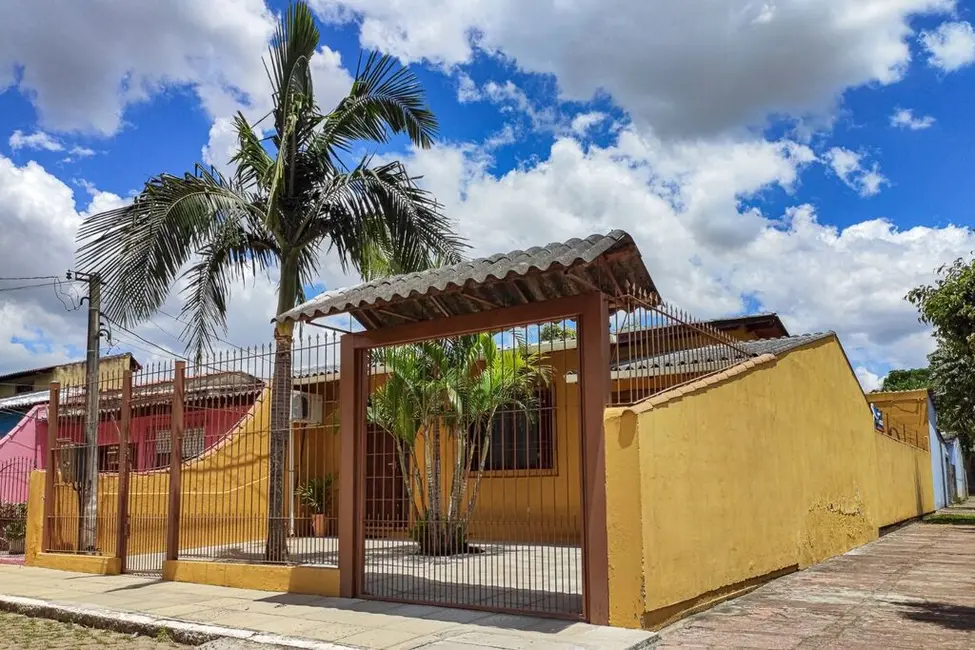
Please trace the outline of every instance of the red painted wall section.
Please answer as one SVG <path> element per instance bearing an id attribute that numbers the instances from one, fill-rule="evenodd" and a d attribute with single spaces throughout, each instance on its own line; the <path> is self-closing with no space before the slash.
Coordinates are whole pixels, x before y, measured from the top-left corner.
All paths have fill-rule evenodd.
<path id="1" fill-rule="evenodd" d="M 184 431 L 200 428 L 204 430 L 204 451 L 221 441 L 251 409 L 251 403 L 247 401 L 202 409 L 188 407 L 185 416 Z M 133 470 L 157 469 L 157 442 L 161 433 L 170 431 L 171 421 L 170 415 L 167 408 L 166 412 L 147 415 L 134 415 L 131 420 L 130 443 L 135 445 Z M 99 423 L 99 446 L 117 445 L 119 441 L 119 422 L 114 418 Z M 33 428 L 38 449 L 38 468 L 46 469 L 46 452 L 47 420 L 38 420 Z M 80 443 L 84 438 L 83 425 L 80 421 L 62 422 L 60 423 L 59 438 L 67 438 Z"/>

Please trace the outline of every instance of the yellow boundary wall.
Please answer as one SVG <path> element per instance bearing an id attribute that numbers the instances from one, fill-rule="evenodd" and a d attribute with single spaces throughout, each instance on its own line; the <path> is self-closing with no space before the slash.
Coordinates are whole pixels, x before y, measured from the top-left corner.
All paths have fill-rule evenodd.
<path id="1" fill-rule="evenodd" d="M 166 561 L 163 568 L 163 580 L 279 592 L 285 592 L 333 597 L 339 597 L 339 569 L 324 567 L 252 565 L 228 563 L 184 561 Z"/>
<path id="2" fill-rule="evenodd" d="M 611 624 L 628 627 L 658 627 L 714 601 L 742 592 L 767 578 L 810 565 L 876 539 L 879 528 L 934 510 L 929 453 L 875 433 L 871 414 L 860 387 L 835 336 L 776 357 L 768 357 L 628 409 L 609 409 L 606 414 L 607 519 L 610 544 Z"/>

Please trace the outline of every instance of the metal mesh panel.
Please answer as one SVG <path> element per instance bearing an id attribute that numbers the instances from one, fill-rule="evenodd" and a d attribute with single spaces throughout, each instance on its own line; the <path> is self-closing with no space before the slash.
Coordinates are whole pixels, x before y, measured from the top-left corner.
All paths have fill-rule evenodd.
<path id="1" fill-rule="evenodd" d="M 390 600 L 577 617 L 582 615 L 580 384 L 565 379 L 579 373 L 579 358 L 573 321 L 564 321 L 372 350 L 363 459 L 364 543 L 364 596 Z"/>
<path id="2" fill-rule="evenodd" d="M 54 474 L 49 538 L 46 551 L 116 556 L 119 528 L 118 499 L 118 463 L 120 444 L 120 399 L 123 371 L 102 370 L 97 381 L 98 396 L 91 402 L 85 386 L 68 383 L 60 386 L 54 403 L 48 407 L 47 418 L 38 422 L 37 436 L 43 443 L 46 458 L 53 460 L 54 467 L 45 468 Z M 47 457 L 48 432 L 54 433 L 54 454 Z M 89 404 L 97 404 L 97 417 L 88 418 Z"/>
<path id="3" fill-rule="evenodd" d="M 656 303 L 646 296 L 627 295 L 614 299 L 616 309 L 610 316 L 612 405 L 634 404 L 663 391 L 686 384 L 743 362 L 754 356 L 742 348 L 739 342 L 719 331 L 709 324 L 674 306 Z"/>

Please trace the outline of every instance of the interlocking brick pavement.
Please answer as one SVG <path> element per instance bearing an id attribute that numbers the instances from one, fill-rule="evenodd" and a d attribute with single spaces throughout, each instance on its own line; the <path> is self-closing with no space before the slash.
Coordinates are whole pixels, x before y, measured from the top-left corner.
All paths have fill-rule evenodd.
<path id="1" fill-rule="evenodd" d="M 968 650 L 975 647 L 975 526 L 930 525 L 917 523 L 902 528 L 870 544 L 803 571 L 775 580 L 751 593 L 680 622 L 661 631 L 660 648 L 728 648 L 801 649 L 836 648 L 893 650 L 911 648 Z"/>

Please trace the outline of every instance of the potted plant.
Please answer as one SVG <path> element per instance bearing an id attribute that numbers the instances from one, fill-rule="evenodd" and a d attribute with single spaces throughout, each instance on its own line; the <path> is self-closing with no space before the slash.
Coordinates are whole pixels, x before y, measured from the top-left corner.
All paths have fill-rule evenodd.
<path id="1" fill-rule="evenodd" d="M 298 487 L 297 494 L 301 504 L 308 508 L 312 515 L 312 525 L 314 537 L 324 537 L 329 534 L 331 526 L 327 526 L 327 519 L 331 513 L 332 500 L 333 496 L 332 491 L 334 480 L 332 474 L 327 474 L 322 477 L 312 479 Z"/>

